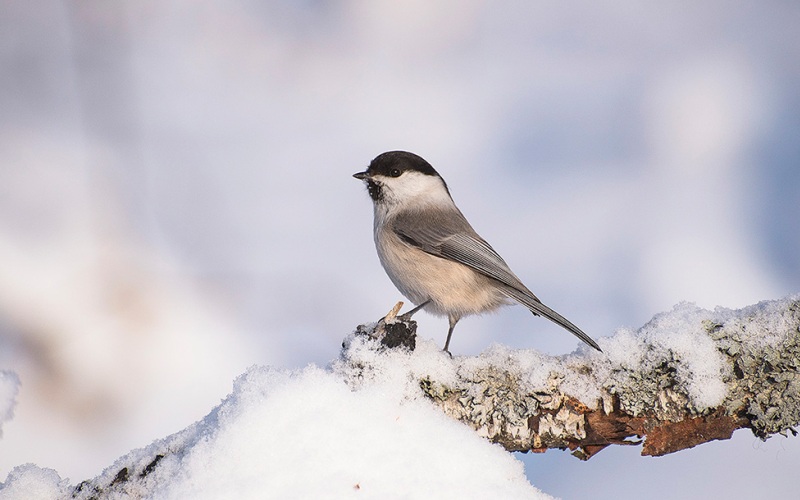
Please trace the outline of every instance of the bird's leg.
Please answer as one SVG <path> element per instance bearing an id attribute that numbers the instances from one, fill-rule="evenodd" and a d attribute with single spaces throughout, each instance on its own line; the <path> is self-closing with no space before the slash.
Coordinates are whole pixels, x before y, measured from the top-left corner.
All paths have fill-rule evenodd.
<path id="1" fill-rule="evenodd" d="M 430 303 L 432 301 L 429 299 L 407 312 L 402 315 L 398 317 L 402 321 L 410 320 L 413 315 L 414 314 L 421 309 Z"/>
<path id="2" fill-rule="evenodd" d="M 449 345 L 454 328 L 456 324 L 460 318 L 451 315 L 449 318 L 449 328 L 447 337 L 445 345 L 443 350 L 452 356 L 449 350 Z"/>

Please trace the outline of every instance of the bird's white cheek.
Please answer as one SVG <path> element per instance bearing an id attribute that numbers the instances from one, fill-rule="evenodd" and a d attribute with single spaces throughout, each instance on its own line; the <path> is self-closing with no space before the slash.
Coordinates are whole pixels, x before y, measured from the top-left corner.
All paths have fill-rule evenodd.
<path id="1" fill-rule="evenodd" d="M 436 176 L 427 175 L 417 172 L 409 171 L 397 178 L 388 178 L 383 182 L 384 190 L 384 200 L 389 204 L 402 206 L 408 204 L 414 205 L 418 207 L 420 203 L 424 203 L 436 205 L 453 203 L 442 180 Z"/>

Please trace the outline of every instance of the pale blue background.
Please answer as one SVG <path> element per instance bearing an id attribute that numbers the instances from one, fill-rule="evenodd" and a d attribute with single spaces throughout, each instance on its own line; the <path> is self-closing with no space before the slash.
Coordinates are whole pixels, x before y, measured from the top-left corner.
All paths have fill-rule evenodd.
<path id="1" fill-rule="evenodd" d="M 357 324 L 381 317 L 400 297 L 381 269 L 373 249 L 371 205 L 363 187 L 350 176 L 384 150 L 405 149 L 423 155 L 444 175 L 461 210 L 538 296 L 597 339 L 622 326 L 636 327 L 684 299 L 705 307 L 738 307 L 800 291 L 800 4 L 793 2 L 526 2 L 216 1 L 73 2 L 9 0 L 0 5 L 0 195 L 0 250 L 19 259 L 5 259 L 7 286 L 0 288 L 0 367 L 38 374 L 52 361 L 26 340 L 39 331 L 22 311 L 45 291 L 15 300 L 22 284 L 41 283 L 43 291 L 74 263 L 73 250 L 102 277 L 106 253 L 118 254 L 221 310 L 210 313 L 234 333 L 223 340 L 247 352 L 230 355 L 216 349 L 192 352 L 193 340 L 158 344 L 166 326 L 140 358 L 119 348 L 119 359 L 157 375 L 130 377 L 110 353 L 103 372 L 58 389 L 93 392 L 92 383 L 109 384 L 98 425 L 127 431 L 89 440 L 96 428 L 53 429 L 47 442 L 35 446 L 18 420 L 5 427 L 0 478 L 14 465 L 31 460 L 79 481 L 94 475 L 124 452 L 188 425 L 222 397 L 232 377 L 252 363 L 297 367 L 335 359 L 342 338 Z M 606 450 L 586 464 L 558 452 L 523 457 L 532 483 L 555 496 L 606 498 L 784 497 L 794 491 L 800 452 L 797 439 L 776 438 L 764 444 L 741 430 L 732 441 L 714 443 L 661 459 L 638 458 L 639 448 Z M 493 342 L 563 354 L 577 347 L 573 337 L 519 307 L 460 322 L 451 347 L 455 354 L 476 354 Z M 181 407 L 181 388 L 158 384 L 172 376 L 148 365 L 155 354 L 193 364 L 184 383 L 196 389 L 192 376 L 225 362 L 228 369 L 197 403 Z M 65 273 L 72 285 L 56 289 L 31 316 L 48 317 L 51 310 L 82 310 L 70 297 L 82 273 Z M 446 321 L 421 315 L 420 334 L 444 342 Z M 40 410 L 79 420 L 97 414 L 97 404 Z M 54 319 L 49 342 L 63 337 Z M 70 377 L 50 374 L 41 387 Z M 151 307 L 175 310 L 168 298 Z M 148 400 L 151 389 L 170 405 Z M 184 310 L 187 318 L 201 313 L 194 305 Z M 121 330 L 102 327 L 111 337 Z"/>

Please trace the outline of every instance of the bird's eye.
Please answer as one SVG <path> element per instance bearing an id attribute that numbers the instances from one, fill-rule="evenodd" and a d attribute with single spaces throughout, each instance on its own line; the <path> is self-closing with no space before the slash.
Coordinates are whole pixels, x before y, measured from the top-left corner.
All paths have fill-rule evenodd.
<path id="1" fill-rule="evenodd" d="M 393 177 L 398 177 L 400 176 L 402 172 L 401 173 L 400 169 L 395 168 L 390 171 L 390 175 Z"/>

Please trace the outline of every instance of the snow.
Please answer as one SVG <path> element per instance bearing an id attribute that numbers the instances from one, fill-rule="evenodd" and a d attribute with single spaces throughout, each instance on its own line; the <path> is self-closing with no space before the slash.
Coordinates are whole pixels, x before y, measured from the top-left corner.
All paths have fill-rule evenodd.
<path id="1" fill-rule="evenodd" d="M 0 439 L 2 436 L 2 424 L 7 421 L 11 420 L 20 384 L 18 376 L 14 373 L 9 371 L 0 371 Z"/>
<path id="2" fill-rule="evenodd" d="M 675 306 L 673 310 L 656 316 L 636 333 L 623 329 L 603 346 L 612 367 L 617 364 L 630 370 L 635 369 L 644 373 L 654 370 L 658 364 L 674 360 L 677 379 L 684 384 L 694 406 L 698 409 L 712 408 L 720 404 L 725 397 L 726 389 L 723 377 L 725 373 L 724 359 L 712 339 L 702 327 L 709 322 L 722 322 L 723 315 L 720 310 L 715 313 L 700 308 L 692 304 L 684 302 Z"/>
<path id="3" fill-rule="evenodd" d="M 372 384 L 355 392 L 336 374 L 312 366 L 293 374 L 266 368 L 253 368 L 238 380 L 233 394 L 219 407 L 218 411 L 186 436 L 193 441 L 181 463 L 174 463 L 186 474 L 163 491 L 167 498 L 195 498 L 200 495 L 212 498 L 253 495 L 266 491 L 275 497 L 340 498 L 357 494 L 381 497 L 439 497 L 470 492 L 478 497 L 533 498 L 541 497 L 527 482 L 521 464 L 499 447 L 482 441 L 465 427 L 449 420 L 424 401 L 399 398 L 392 382 Z M 175 473 L 166 468 L 158 473 L 165 479 Z"/>
<path id="4" fill-rule="evenodd" d="M 0 489 L 0 499 L 7 500 L 23 499 L 30 500 L 46 500 L 64 497 L 68 495 L 69 489 L 68 481 L 62 480 L 57 472 L 53 469 L 41 468 L 32 464 L 26 464 L 14 468 L 10 473 Z"/>
<path id="5" fill-rule="evenodd" d="M 610 385 L 627 385 L 627 379 L 631 373 L 652 373 L 665 362 L 675 367 L 677 380 L 686 388 L 692 406 L 699 411 L 720 405 L 728 391 L 725 382 L 728 368 L 715 342 L 705 329 L 706 325 L 719 324 L 737 317 L 732 310 L 721 308 L 710 311 L 684 301 L 676 306 L 671 311 L 659 314 L 638 330 L 619 328 L 613 336 L 597 339 L 604 352 L 597 352 L 585 346 L 579 346 L 574 353 L 564 356 L 551 356 L 529 349 L 517 350 L 495 343 L 477 357 L 463 359 L 458 370 L 467 379 L 479 379 L 476 374 L 493 366 L 501 366 L 520 382 L 529 392 L 548 391 L 557 383 L 560 390 L 593 407 L 602 402 L 602 389 Z M 775 317 L 782 318 L 780 314 L 771 314 L 754 323 L 748 322 L 749 341 L 759 343 L 769 338 L 778 341 L 775 331 L 770 328 L 780 327 Z M 774 313 L 786 308 L 792 299 L 788 298 L 781 301 L 766 302 L 739 312 L 742 317 L 750 316 L 758 307 L 767 308 Z M 570 378 L 562 378 L 564 373 L 570 373 Z"/>
<path id="6" fill-rule="evenodd" d="M 716 312 L 720 315 L 720 319 L 728 322 L 731 326 L 735 325 L 738 339 L 757 348 L 762 347 L 773 347 L 785 340 L 781 333 L 790 329 L 791 318 L 786 314 L 787 302 L 800 300 L 800 295 L 795 294 L 784 300 L 774 301 L 764 301 L 744 308 L 739 312 L 717 307 Z M 750 319 L 755 316 L 760 312 L 760 321 L 754 322 Z"/>
<path id="7" fill-rule="evenodd" d="M 418 381 L 425 379 L 448 383 L 500 365 L 530 390 L 548 389 L 556 373 L 570 373 L 571 377 L 558 376 L 560 388 L 587 403 L 598 402 L 601 388 L 634 371 L 644 375 L 666 360 L 674 360 L 678 378 L 698 410 L 721 404 L 726 393 L 724 364 L 712 338 L 715 324 L 737 329 L 742 346 L 781 342 L 776 326 L 785 334 L 791 303 L 800 300 L 800 295 L 759 304 L 736 311 L 720 308 L 710 311 L 685 302 L 655 317 L 637 331 L 622 328 L 611 337 L 599 339 L 603 354 L 581 346 L 572 354 L 556 357 L 494 344 L 478 357 L 449 357 L 434 342 L 418 338 L 416 350 L 385 349 L 365 335 L 353 333 L 345 339 L 340 357 L 324 368 L 312 364 L 297 371 L 254 365 L 234 381 L 232 392 L 203 419 L 179 432 L 123 456 L 92 481 L 76 486 L 53 470 L 30 464 L 15 467 L 0 486 L 0 500 L 57 498 L 74 494 L 78 498 L 89 498 L 96 494 L 142 498 L 324 498 L 552 498 L 528 483 L 521 461 L 462 424 L 446 416 L 423 395 Z M 0 409 L 10 408 L 0 415 L 9 415 L 19 383 L 13 374 L 0 371 Z M 569 370 L 580 364 L 588 370 Z"/>
<path id="8" fill-rule="evenodd" d="M 267 496 L 274 498 L 552 498 L 528 484 L 522 464 L 498 445 L 491 444 L 463 425 L 448 418 L 421 396 L 415 377 L 431 367 L 430 373 L 445 373 L 457 364 L 431 343 L 421 342 L 417 353 L 376 351 L 360 339 L 350 339 L 353 357 L 376 368 L 367 372 L 345 368 L 349 364 L 341 359 L 325 369 L 313 365 L 294 371 L 265 367 L 251 367 L 234 382 L 233 392 L 202 420 L 180 432 L 121 458 L 92 483 L 96 485 L 109 485 L 125 466 L 131 479 L 113 485 L 112 490 L 139 498 L 253 498 Z M 0 490 L 0 499 L 28 498 L 34 490 L 39 498 L 54 498 L 65 493 L 64 482 L 52 471 L 27 465 L 13 470 Z M 89 497 L 94 491 L 84 484 L 77 498 Z M 143 473 L 159 454 L 165 455 L 149 473 Z"/>

